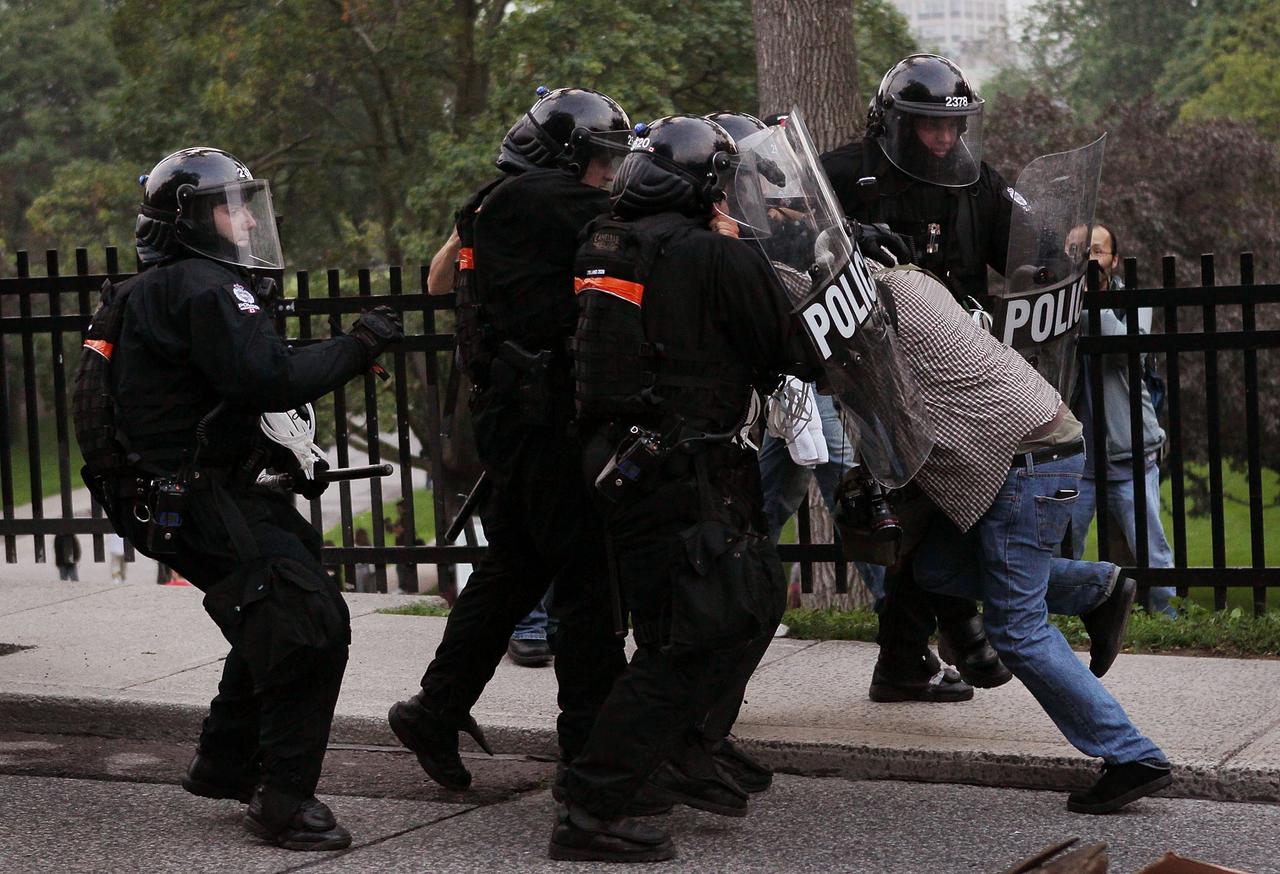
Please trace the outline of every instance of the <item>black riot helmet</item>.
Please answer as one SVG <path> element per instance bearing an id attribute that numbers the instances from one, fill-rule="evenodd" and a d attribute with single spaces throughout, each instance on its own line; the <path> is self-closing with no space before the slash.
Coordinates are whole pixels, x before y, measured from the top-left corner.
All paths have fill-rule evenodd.
<path id="1" fill-rule="evenodd" d="M 611 195 L 615 214 L 624 219 L 673 210 L 692 216 L 707 214 L 712 206 L 724 198 L 726 182 L 731 178 L 737 148 L 733 139 L 718 123 L 696 115 L 674 115 L 636 126 L 630 151 L 614 179 Z"/>
<path id="2" fill-rule="evenodd" d="M 877 140 L 887 158 L 903 172 L 925 182 L 950 187 L 964 187 L 977 181 L 982 157 L 982 100 L 970 85 L 961 69 L 948 59 L 933 54 L 914 54 L 898 62 L 884 76 L 868 110 L 867 135 Z"/>
<path id="3" fill-rule="evenodd" d="M 135 230 L 135 243 L 140 261 L 145 265 L 167 260 L 187 251 L 244 268 L 280 269 L 284 265 L 268 181 L 255 179 L 243 163 L 222 150 L 205 147 L 192 147 L 170 154 L 139 180 L 144 190 Z"/>
<path id="4" fill-rule="evenodd" d="M 766 128 L 766 124 L 755 116 L 745 113 L 730 111 L 718 111 L 705 116 L 720 125 L 736 142 L 746 138 Z"/>
<path id="5" fill-rule="evenodd" d="M 731 111 L 719 111 L 705 116 L 726 130 L 737 144 L 769 128 L 767 123 L 750 114 Z M 775 162 L 766 158 L 757 158 L 757 171 L 766 178 L 769 183 L 778 188 L 786 187 L 786 175 Z"/>
<path id="6" fill-rule="evenodd" d="M 568 170 L 580 178 L 592 160 L 614 158 L 619 164 L 626 153 L 631 125 L 629 118 L 618 103 L 602 93 L 590 89 L 564 88 L 552 90 L 540 86 L 536 91 L 539 99 L 507 132 L 495 163 L 503 172 L 516 173 L 538 168 L 559 168 Z"/>

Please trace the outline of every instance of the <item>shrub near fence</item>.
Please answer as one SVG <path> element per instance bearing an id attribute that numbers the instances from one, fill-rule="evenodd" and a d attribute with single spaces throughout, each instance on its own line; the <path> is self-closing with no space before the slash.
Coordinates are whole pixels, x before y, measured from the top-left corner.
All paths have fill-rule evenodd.
<path id="1" fill-rule="evenodd" d="M 1228 587 L 1250 589 L 1256 612 L 1266 609 L 1268 589 L 1280 586 L 1280 568 L 1267 566 L 1265 507 L 1277 500 L 1262 493 L 1263 468 L 1280 469 L 1280 395 L 1272 378 L 1280 335 L 1280 285 L 1254 285 L 1252 257 L 1240 256 L 1238 285 L 1217 286 L 1213 256 L 1203 256 L 1201 286 L 1176 288 L 1174 259 L 1162 263 L 1163 288 L 1140 288 L 1136 263 L 1126 260 L 1127 290 L 1086 293 L 1083 314 L 1094 330 L 1079 341 L 1082 355 L 1126 355 L 1131 378 L 1131 421 L 1140 422 L 1141 353 L 1155 355 L 1169 388 L 1165 427 L 1168 432 L 1175 568 L 1146 569 L 1144 494 L 1135 493 L 1139 551 L 1132 572 L 1144 585 L 1209 586 L 1219 607 L 1225 605 Z M 45 538 L 63 532 L 91 535 L 93 560 L 104 561 L 103 535 L 111 530 L 96 505 L 87 513 L 73 513 L 73 494 L 82 486 L 72 466 L 67 374 L 77 367 L 80 340 L 105 279 L 123 279 L 115 250 L 107 250 L 104 273 L 90 273 L 87 251 L 76 250 L 74 274 L 62 275 L 58 252 L 46 253 L 44 276 L 32 276 L 27 253 L 17 254 L 17 277 L 0 278 L 0 419 L 6 438 L 0 449 L 0 532 L 7 562 L 18 561 L 17 537 L 31 537 L 37 562 L 46 560 Z M 405 272 L 394 266 L 382 273 L 325 271 L 323 294 L 313 293 L 313 274 L 302 270 L 287 276 L 288 297 L 275 314 L 281 333 L 299 346 L 342 331 L 341 321 L 379 303 L 404 313 L 408 337 L 388 363 L 394 381 L 387 387 L 368 375 L 317 404 L 319 428 L 336 453 L 339 466 L 349 465 L 352 446 L 365 448 L 369 463 L 394 462 L 402 495 L 427 486 L 414 480 L 415 466 L 425 466 L 431 488 L 434 531 L 443 531 L 449 523 L 446 495 L 467 489 L 445 465 L 447 442 L 468 439 L 456 429 L 447 439 L 441 432 L 457 390 L 450 332 L 452 296 L 427 296 L 424 265 L 406 289 Z M 480 558 L 483 547 L 388 544 L 381 482 L 370 483 L 372 546 L 354 546 L 352 486 L 339 483 L 338 517 L 343 543 L 326 548 L 326 561 L 346 566 L 351 579 L 356 561 L 378 565 L 378 589 L 385 592 L 387 563 L 429 564 L 445 568 Z M 1223 477 L 1224 463 L 1242 469 L 1248 484 L 1250 566 L 1227 567 Z M 1188 507 L 1203 507 L 1211 526 L 1212 559 L 1206 566 L 1189 567 L 1187 551 Z M 835 546 L 807 543 L 808 519 L 801 514 L 801 543 L 780 548 L 783 560 L 801 562 L 807 588 L 813 562 L 840 560 Z M 1105 306 L 1126 311 L 1129 336 L 1099 337 L 1099 313 Z M 14 504 L 15 475 L 23 461 L 33 503 L 20 515 Z M 1135 312 L 1151 306 L 1163 322 L 1163 332 L 1137 336 Z M 41 469 L 51 451 L 58 457 L 57 486 L 47 489 Z M 321 532 L 333 526 L 318 500 L 306 510 Z M 15 462 L 13 448 L 16 435 L 25 434 L 25 457 Z M 42 498 L 57 495 L 60 511 L 46 516 Z M 1109 520 L 1096 522 L 1105 559 Z M 1086 434 L 1095 463 L 1101 433 Z M 55 442 L 40 433 L 51 417 Z M 1099 482 L 1099 506 L 1105 506 L 1105 481 Z M 414 531 L 413 506 L 409 501 L 407 524 Z M 1190 471 L 1208 469 L 1204 484 Z"/>

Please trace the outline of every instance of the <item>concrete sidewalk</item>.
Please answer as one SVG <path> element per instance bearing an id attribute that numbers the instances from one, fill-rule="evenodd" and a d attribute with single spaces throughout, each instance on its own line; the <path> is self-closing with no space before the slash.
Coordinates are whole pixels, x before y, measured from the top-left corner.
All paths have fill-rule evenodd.
<path id="1" fill-rule="evenodd" d="M 0 653 L 6 644 L 30 647 L 0 657 L 0 728 L 33 733 L 75 733 L 140 738 L 193 738 L 220 673 L 227 645 L 203 611 L 197 589 L 155 586 L 149 573 L 130 583 L 41 581 L 31 566 L 0 566 Z M 877 648 L 863 643 L 777 640 L 753 680 L 736 732 L 778 768 L 802 774 L 1061 789 L 1088 785 L 1097 767 L 1072 749 L 1017 680 L 962 704 L 874 704 L 865 696 Z M 1176 784 L 1163 795 L 1280 802 L 1280 661 L 1123 655 L 1104 680 L 1141 728 L 1163 747 L 1178 768 Z M 376 610 L 414 600 L 396 595 L 349 595 L 354 640 L 332 739 L 334 743 L 394 745 L 384 714 L 391 703 L 412 693 L 443 631 L 444 619 L 380 614 Z M 520 668 L 504 661 L 474 712 L 498 752 L 554 755 L 555 683 L 552 670 Z"/>

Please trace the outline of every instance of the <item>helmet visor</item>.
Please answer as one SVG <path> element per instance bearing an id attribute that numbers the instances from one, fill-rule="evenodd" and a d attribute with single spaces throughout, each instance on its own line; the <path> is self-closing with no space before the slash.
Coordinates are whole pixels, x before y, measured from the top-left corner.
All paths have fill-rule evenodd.
<path id="1" fill-rule="evenodd" d="M 725 197 L 715 205 L 715 211 L 732 219 L 740 226 L 740 236 L 763 240 L 773 232 L 769 218 L 768 200 L 779 188 L 774 182 L 780 178 L 781 171 L 770 165 L 767 158 L 763 159 L 754 154 L 748 153 L 729 157 L 725 171 L 720 175 Z"/>
<path id="2" fill-rule="evenodd" d="M 962 108 L 942 110 L 927 104 L 911 104 L 901 100 L 884 113 L 884 134 L 880 141 L 884 153 L 894 165 L 907 174 L 928 183 L 949 187 L 963 187 L 977 182 L 982 158 L 982 100 L 976 100 Z"/>
<path id="3" fill-rule="evenodd" d="M 616 175 L 628 153 L 633 133 L 628 129 L 619 131 L 591 132 L 589 136 L 591 160 L 609 163 L 607 178 L 610 183 Z"/>
<path id="4" fill-rule="evenodd" d="M 268 180 L 247 180 L 215 185 L 180 193 L 179 238 L 191 250 L 216 260 L 253 269 L 282 269 L 284 264 Z"/>
<path id="5" fill-rule="evenodd" d="M 753 191 L 759 193 L 759 202 L 742 198 L 728 201 L 726 205 L 736 211 L 731 216 L 757 239 L 770 260 L 806 272 L 813 263 L 813 244 L 819 224 L 819 199 L 811 169 L 783 127 L 775 125 L 739 140 L 738 176 L 733 186 L 734 191 Z"/>

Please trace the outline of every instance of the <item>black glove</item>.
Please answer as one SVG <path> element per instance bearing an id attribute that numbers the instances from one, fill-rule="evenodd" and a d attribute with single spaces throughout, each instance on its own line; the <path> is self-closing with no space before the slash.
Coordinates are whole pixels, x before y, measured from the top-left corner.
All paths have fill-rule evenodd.
<path id="1" fill-rule="evenodd" d="M 879 223 L 872 224 L 864 223 L 855 223 L 855 241 L 862 255 L 887 266 L 914 263 L 915 256 L 910 238 L 891 231 L 887 224 Z"/>
<path id="2" fill-rule="evenodd" d="M 399 313 L 386 306 L 378 306 L 364 313 L 356 320 L 348 334 L 361 342 L 365 349 L 366 364 L 372 364 L 387 347 L 403 338 L 403 330 Z"/>
<path id="3" fill-rule="evenodd" d="M 306 478 L 300 468 L 291 475 L 294 492 L 308 500 L 314 500 L 318 498 L 327 490 L 329 483 L 321 479 L 321 474 L 329 469 L 329 465 L 325 460 L 318 459 L 314 462 L 313 473 L 313 478 Z"/>

